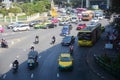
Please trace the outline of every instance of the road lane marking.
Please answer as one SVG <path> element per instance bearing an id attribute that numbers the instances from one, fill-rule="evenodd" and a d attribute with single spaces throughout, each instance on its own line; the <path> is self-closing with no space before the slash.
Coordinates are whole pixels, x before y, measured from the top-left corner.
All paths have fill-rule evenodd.
<path id="1" fill-rule="evenodd" d="M 60 77 L 59 74 L 60 73 L 57 73 L 57 77 Z"/>
<path id="2" fill-rule="evenodd" d="M 25 51 L 27 51 L 27 49 L 22 50 Z"/>
<path id="3" fill-rule="evenodd" d="M 12 63 L 8 66 L 11 68 L 12 67 Z"/>
<path id="4" fill-rule="evenodd" d="M 41 58 L 41 56 L 38 57 Z"/>
<path id="5" fill-rule="evenodd" d="M 17 55 L 16 58 L 19 58 L 19 55 Z"/>
<path id="6" fill-rule="evenodd" d="M 97 73 L 98 76 L 101 76 L 100 73 Z"/>
<path id="7" fill-rule="evenodd" d="M 34 76 L 33 72 L 31 75 L 31 78 L 35 77 Z"/>
<path id="8" fill-rule="evenodd" d="M 11 43 L 13 46 L 14 42 L 14 41 L 12 41 Z"/>
<path id="9" fill-rule="evenodd" d="M 6 74 L 4 74 L 3 77 L 4 80 L 6 78 Z"/>

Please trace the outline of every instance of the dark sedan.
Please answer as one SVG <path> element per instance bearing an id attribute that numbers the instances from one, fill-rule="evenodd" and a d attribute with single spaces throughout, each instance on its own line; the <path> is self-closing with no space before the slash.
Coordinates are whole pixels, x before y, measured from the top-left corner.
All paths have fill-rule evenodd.
<path id="1" fill-rule="evenodd" d="M 75 40 L 74 36 L 65 36 L 62 41 L 62 43 L 61 41 L 62 46 L 68 46 L 74 43 L 75 41 Z"/>

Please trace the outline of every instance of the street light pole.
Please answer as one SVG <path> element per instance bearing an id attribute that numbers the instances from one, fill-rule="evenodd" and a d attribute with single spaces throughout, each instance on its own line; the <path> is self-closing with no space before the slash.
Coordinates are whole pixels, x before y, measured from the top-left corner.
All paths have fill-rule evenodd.
<path id="1" fill-rule="evenodd" d="M 89 0 L 86 0 L 86 8 L 89 8 Z"/>

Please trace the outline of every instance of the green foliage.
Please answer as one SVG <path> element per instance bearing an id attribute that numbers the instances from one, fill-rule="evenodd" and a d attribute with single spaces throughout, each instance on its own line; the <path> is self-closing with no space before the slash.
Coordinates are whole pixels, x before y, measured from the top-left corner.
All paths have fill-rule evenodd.
<path id="1" fill-rule="evenodd" d="M 2 13 L 3 15 L 4 16 L 8 15 L 8 10 L 6 8 L 2 8 L 0 11 L 1 15 Z"/>
<path id="2" fill-rule="evenodd" d="M 11 8 L 8 10 L 7 10 L 4 8 L 3 7 L 0 11 L 1 15 L 2 13 L 5 17 L 5 15 L 8 15 L 8 13 L 14 13 L 14 14 L 23 12 L 27 14 L 25 15 L 30 15 L 36 13 L 40 13 L 50 10 L 51 6 L 51 4 L 49 0 L 34 0 L 33 3 L 28 2 L 28 0 L 27 1 L 27 3 L 20 3 L 22 4 L 13 3 L 13 6 L 16 8 Z"/>
<path id="3" fill-rule="evenodd" d="M 22 12 L 21 8 L 17 7 L 15 8 L 11 8 L 7 11 L 10 13 L 15 13 L 13 14 L 20 13 Z"/>
<path id="4" fill-rule="evenodd" d="M 20 6 L 23 12 L 24 12 L 28 15 L 30 15 L 34 13 L 41 13 L 46 11 L 50 9 L 50 1 L 46 0 L 40 0 L 36 2 L 35 0 L 33 3 L 25 3 L 21 5 Z"/>

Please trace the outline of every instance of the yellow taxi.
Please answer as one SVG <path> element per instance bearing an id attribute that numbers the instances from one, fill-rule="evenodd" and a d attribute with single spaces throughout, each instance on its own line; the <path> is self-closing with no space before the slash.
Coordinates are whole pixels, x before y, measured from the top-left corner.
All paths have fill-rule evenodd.
<path id="1" fill-rule="evenodd" d="M 61 53 L 58 60 L 59 67 L 58 67 L 60 71 L 65 70 L 72 70 L 73 68 L 73 59 L 71 55 L 69 54 L 71 53 Z"/>

